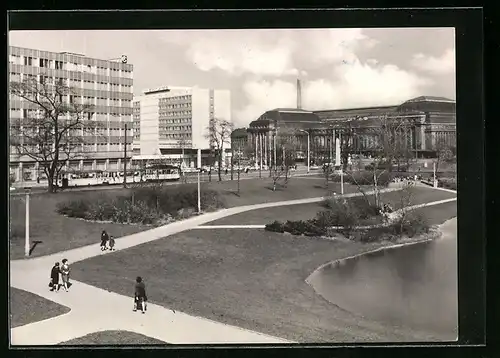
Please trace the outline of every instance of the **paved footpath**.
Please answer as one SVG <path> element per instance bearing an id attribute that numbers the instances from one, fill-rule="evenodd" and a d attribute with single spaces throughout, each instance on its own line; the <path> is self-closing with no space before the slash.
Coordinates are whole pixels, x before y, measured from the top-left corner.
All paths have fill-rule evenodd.
<path id="1" fill-rule="evenodd" d="M 50 269 L 56 261 L 66 258 L 72 263 L 101 255 L 109 254 L 108 250 L 101 253 L 99 243 L 79 248 L 28 260 L 16 260 L 10 262 L 10 272 L 11 286 L 35 294 L 72 309 L 69 313 L 63 315 L 11 329 L 11 345 L 54 345 L 95 332 L 109 330 L 124 330 L 139 333 L 171 344 L 290 343 L 289 341 L 236 327 L 189 315 L 150 303 L 146 314 L 131 311 L 134 299 L 76 281 L 72 281 L 73 285 L 68 292 L 60 291 L 56 293 L 48 291 L 48 276 Z M 193 217 L 188 219 L 117 239 L 117 251 L 160 239 L 183 231 L 192 229 L 214 220 L 251 210 L 273 207 L 312 203 L 322 201 L 323 197 L 303 199 L 243 206 L 226 209 Z M 344 194 L 345 197 L 357 196 L 361 193 Z M 381 192 L 400 190 L 398 188 L 389 188 Z"/>

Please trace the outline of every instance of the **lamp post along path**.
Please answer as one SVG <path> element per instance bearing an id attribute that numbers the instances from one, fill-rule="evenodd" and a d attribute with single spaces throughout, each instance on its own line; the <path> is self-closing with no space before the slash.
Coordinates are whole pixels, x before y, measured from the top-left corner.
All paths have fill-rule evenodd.
<path id="1" fill-rule="evenodd" d="M 197 189 L 198 213 L 201 213 L 201 204 L 200 181 L 201 161 L 201 149 L 198 149 L 197 152 L 197 165 L 198 169 L 197 182 Z"/>
<path id="2" fill-rule="evenodd" d="M 30 193 L 31 189 L 29 188 L 25 188 L 26 197 L 25 204 L 26 202 L 25 223 L 25 257 L 29 257 L 30 255 L 30 233 L 29 229 L 30 217 Z"/>

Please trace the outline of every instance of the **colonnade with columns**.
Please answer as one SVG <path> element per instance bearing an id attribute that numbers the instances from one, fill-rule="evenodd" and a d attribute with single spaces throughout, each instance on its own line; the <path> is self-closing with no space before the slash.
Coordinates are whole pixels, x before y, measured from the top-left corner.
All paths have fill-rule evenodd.
<path id="1" fill-rule="evenodd" d="M 297 147 L 294 149 L 296 153 L 301 151 L 304 155 L 304 158 L 307 158 L 307 141 L 309 135 L 309 155 L 311 161 L 327 158 L 336 163 L 336 165 L 340 165 L 340 147 L 341 135 L 338 130 L 322 130 L 306 129 L 299 132 L 293 136 L 297 143 Z M 251 129 L 249 132 L 248 140 L 252 148 L 252 158 L 255 162 L 256 168 L 271 165 L 276 162 L 276 157 L 282 157 L 281 153 L 277 154 L 283 149 L 278 147 L 280 138 L 279 127 L 277 131 L 272 129 Z"/>

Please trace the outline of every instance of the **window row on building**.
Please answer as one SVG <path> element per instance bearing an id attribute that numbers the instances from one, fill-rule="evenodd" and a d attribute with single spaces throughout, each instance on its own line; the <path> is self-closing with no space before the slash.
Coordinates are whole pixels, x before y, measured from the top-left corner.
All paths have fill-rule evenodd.
<path id="1" fill-rule="evenodd" d="M 159 114 L 160 118 L 165 117 L 173 117 L 186 116 L 190 116 L 192 115 L 192 111 L 178 111 L 174 112 L 160 112 Z"/>
<path id="2" fill-rule="evenodd" d="M 96 96 L 115 97 L 119 98 L 123 97 L 132 100 L 133 96 L 133 88 L 131 84 L 120 84 L 110 83 L 105 81 L 101 82 L 77 79 L 70 79 L 59 77 L 54 77 L 43 75 L 35 75 L 10 72 L 10 76 L 9 80 L 12 82 L 21 82 L 24 80 L 35 80 L 41 84 L 46 85 L 56 85 L 67 86 L 73 89 L 77 93 L 82 93 L 91 96 Z"/>
<path id="3" fill-rule="evenodd" d="M 169 109 L 186 108 L 192 108 L 191 103 L 177 103 L 179 104 L 162 105 L 159 106 L 160 110 L 160 112 Z"/>
<path id="4" fill-rule="evenodd" d="M 192 98 L 192 96 L 190 95 L 185 95 L 183 96 L 165 97 L 159 99 L 159 105 L 161 106 L 167 103 L 172 103 L 182 101 L 186 101 L 190 102 Z"/>
<path id="5" fill-rule="evenodd" d="M 118 62 L 95 59 L 75 54 L 65 53 L 60 53 L 15 47 L 11 46 L 10 51 L 9 62 L 17 64 L 24 64 L 27 66 L 31 66 L 51 68 L 63 69 L 67 66 L 73 66 L 73 67 L 83 71 L 90 66 L 91 68 L 110 69 L 125 72 L 133 72 L 133 65 L 120 62 Z"/>
<path id="6" fill-rule="evenodd" d="M 178 140 L 181 139 L 189 139 L 191 138 L 191 134 L 189 133 L 175 133 L 173 134 L 160 134 L 160 139 Z"/>
<path id="7" fill-rule="evenodd" d="M 166 124 L 164 123 L 171 124 L 188 123 L 192 123 L 192 119 L 190 118 L 172 119 L 166 119 L 160 118 L 159 121 L 160 124 Z"/>
<path id="8" fill-rule="evenodd" d="M 35 75 L 44 75 L 52 77 L 57 77 L 92 81 L 99 82 L 109 82 L 117 84 L 132 85 L 133 83 L 133 75 L 128 76 L 124 76 L 120 73 L 112 71 L 108 74 L 101 74 L 86 72 L 44 68 L 20 65 L 10 64 L 10 72 L 15 73 Z"/>
<path id="9" fill-rule="evenodd" d="M 171 131 L 192 130 L 192 126 L 191 125 L 183 126 L 170 126 L 166 125 L 168 126 L 159 126 L 160 130 Z"/>

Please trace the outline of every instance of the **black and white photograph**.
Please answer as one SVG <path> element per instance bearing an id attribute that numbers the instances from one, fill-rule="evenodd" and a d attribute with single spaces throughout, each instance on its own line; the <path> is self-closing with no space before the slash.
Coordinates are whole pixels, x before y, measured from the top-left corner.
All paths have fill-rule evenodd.
<path id="1" fill-rule="evenodd" d="M 8 32 L 8 59 L 10 314 L 10 344 L 14 346 L 86 346 L 335 343 L 372 343 L 457 342 L 459 332 L 457 174 L 456 30 L 452 27 L 331 28 L 80 30 L 13 30 Z"/>

